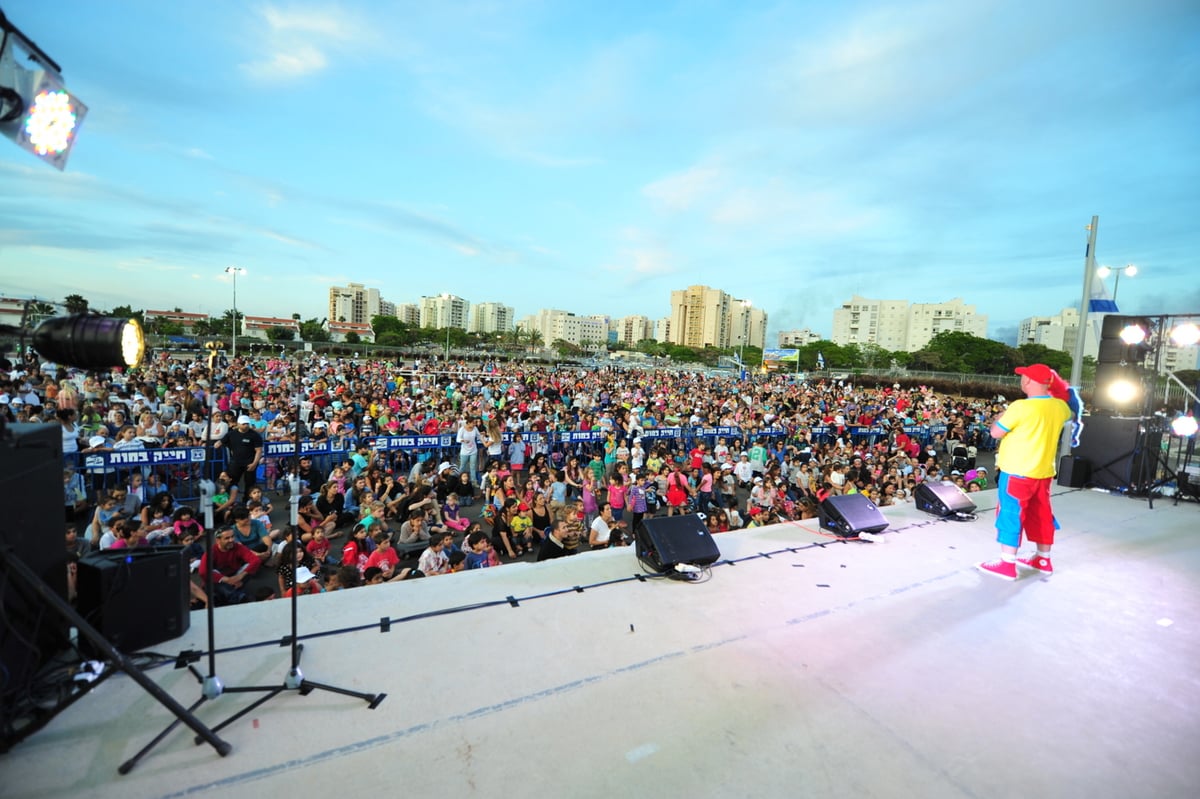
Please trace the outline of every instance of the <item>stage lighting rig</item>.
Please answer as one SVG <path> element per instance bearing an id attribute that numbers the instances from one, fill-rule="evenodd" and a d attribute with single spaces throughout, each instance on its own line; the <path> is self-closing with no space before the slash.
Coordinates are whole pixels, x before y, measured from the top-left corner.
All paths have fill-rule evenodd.
<path id="1" fill-rule="evenodd" d="M 78 131 L 88 111 L 87 106 L 65 88 L 59 65 L 10 22 L 0 9 L 0 132 L 18 145 L 59 170 L 63 170 L 77 137 Z M 18 62 L 18 51 L 38 68 L 28 69 Z"/>
<path id="2" fill-rule="evenodd" d="M 87 314 L 76 314 L 46 319 L 33 329 L 31 335 L 33 349 L 50 361 L 65 366 L 87 369 L 104 369 L 112 367 L 133 368 L 140 364 L 145 354 L 144 334 L 136 320 Z M 15 335 L 23 341 L 31 333 L 26 328 L 0 324 L 0 333 Z"/>

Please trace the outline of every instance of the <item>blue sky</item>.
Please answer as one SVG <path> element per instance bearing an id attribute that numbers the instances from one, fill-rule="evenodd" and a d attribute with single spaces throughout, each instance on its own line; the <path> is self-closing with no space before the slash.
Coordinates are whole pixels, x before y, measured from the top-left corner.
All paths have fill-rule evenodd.
<path id="1" fill-rule="evenodd" d="M 961 297 L 989 316 L 989 336 L 1011 340 L 1019 319 L 1079 304 L 1088 221 L 1099 214 L 1098 263 L 1139 265 L 1140 274 L 1119 283 L 1121 310 L 1160 313 L 1200 312 L 1200 6 L 1190 0 L 1122 2 L 534 2 L 191 2 L 0 0 L 8 18 L 62 66 L 67 86 L 91 108 L 64 174 L 6 142 L 0 150 L 0 293 L 55 298 L 79 292 L 104 309 L 119 304 L 218 313 L 232 305 L 227 265 L 242 265 L 237 305 L 249 314 L 324 316 L 327 286 L 354 281 L 377 287 L 395 303 L 442 292 L 513 305 L 519 317 L 547 306 L 581 313 L 667 315 L 671 290 L 703 283 L 751 300 L 770 314 L 769 332 L 805 326 L 829 335 L 833 310 L 853 294 L 928 303 Z"/>

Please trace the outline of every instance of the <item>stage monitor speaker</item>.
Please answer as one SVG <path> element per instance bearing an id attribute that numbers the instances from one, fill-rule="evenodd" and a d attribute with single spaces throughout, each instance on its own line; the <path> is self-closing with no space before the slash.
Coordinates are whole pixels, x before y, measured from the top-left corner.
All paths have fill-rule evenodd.
<path id="1" fill-rule="evenodd" d="M 1162 432 L 1147 432 L 1143 439 L 1138 433 L 1147 420 L 1137 417 L 1123 417 L 1103 415 L 1090 415 L 1085 418 L 1079 446 L 1072 451 L 1073 455 L 1086 461 L 1090 473 L 1085 485 L 1120 491 L 1136 490 L 1153 481 L 1157 453 L 1161 446 Z"/>
<path id="2" fill-rule="evenodd" d="M 820 503 L 819 512 L 819 522 L 822 530 L 844 537 L 855 537 L 860 533 L 877 533 L 887 528 L 889 523 L 878 508 L 864 494 L 852 494 L 831 496 Z"/>
<path id="3" fill-rule="evenodd" d="M 67 599 L 67 561 L 62 510 L 63 481 L 62 428 L 57 424 L 11 424 L 6 426 L 0 442 L 0 546 L 17 557 L 60 597 Z M 45 604 L 34 592 L 10 575 L 0 574 L 0 686 L 2 695 L 26 687 L 43 664 L 69 644 L 67 622 L 56 614 L 47 612 Z M 3 702 L 0 698 L 0 716 L 4 715 Z"/>
<path id="4" fill-rule="evenodd" d="M 178 637 L 188 630 L 190 623 L 189 563 L 181 546 L 153 548 L 106 550 L 90 553 L 80 561 L 77 574 L 77 610 L 121 652 L 132 652 Z"/>
<path id="5" fill-rule="evenodd" d="M 719 548 L 698 514 L 643 518 L 635 531 L 635 544 L 637 557 L 654 571 L 668 572 L 680 564 L 704 566 L 714 563 L 720 556 Z"/>
<path id="6" fill-rule="evenodd" d="M 1062 487 L 1081 488 L 1085 487 L 1089 478 L 1089 465 L 1087 461 L 1080 457 L 1069 455 L 1063 455 L 1060 459 L 1058 469 L 1057 484 Z"/>
<path id="7" fill-rule="evenodd" d="M 977 508 L 976 504 L 956 485 L 948 483 L 932 483 L 922 482 L 915 487 L 914 498 L 916 507 L 922 511 L 943 518 L 963 514 L 973 514 Z"/>

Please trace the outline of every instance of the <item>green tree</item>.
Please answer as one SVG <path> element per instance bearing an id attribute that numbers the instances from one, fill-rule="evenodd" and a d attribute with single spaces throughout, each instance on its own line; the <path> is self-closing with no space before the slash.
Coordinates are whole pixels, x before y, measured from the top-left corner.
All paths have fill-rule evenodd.
<path id="1" fill-rule="evenodd" d="M 144 315 L 142 310 L 135 311 L 128 305 L 121 305 L 113 308 L 108 315 L 115 317 L 127 319 L 135 319 L 140 325 L 145 326 Z"/>
<path id="2" fill-rule="evenodd" d="M 564 357 L 569 356 L 578 356 L 583 354 L 585 348 L 581 345 L 577 345 L 560 338 L 554 340 L 550 347 L 555 350 L 559 355 Z"/>
<path id="3" fill-rule="evenodd" d="M 1055 370 L 1065 378 L 1069 377 L 1073 359 L 1070 354 L 1061 351 L 1053 350 L 1043 345 L 1034 343 L 1026 343 L 1016 348 L 1016 357 L 1019 365 L 1027 365 L 1035 363 L 1043 363 Z"/>
<path id="4" fill-rule="evenodd" d="M 933 337 L 925 347 L 913 354 L 910 366 L 917 369 L 979 374 L 1009 374 L 1016 364 L 1017 354 L 1014 349 L 1000 342 L 978 337 L 968 333 L 953 331 L 945 331 Z"/>
<path id="5" fill-rule="evenodd" d="M 361 343 L 361 338 L 359 334 L 355 331 L 351 331 L 346 333 L 344 338 L 344 342 L 350 344 L 357 344 Z"/>
<path id="6" fill-rule="evenodd" d="M 77 314 L 86 313 L 89 309 L 89 301 L 81 295 L 77 294 L 70 294 L 65 297 L 64 302 L 68 314 Z"/>
<path id="7" fill-rule="evenodd" d="M 300 328 L 301 339 L 308 342 L 327 342 L 331 339 L 328 332 L 324 326 L 324 321 L 311 318 L 301 323 Z"/>
<path id="8" fill-rule="evenodd" d="M 295 335 L 295 331 L 291 328 L 279 326 L 271 326 L 266 331 L 267 338 L 272 342 L 289 341 L 294 340 Z"/>
<path id="9" fill-rule="evenodd" d="M 165 336 L 178 336 L 184 334 L 184 327 L 180 322 L 163 319 L 156 319 L 153 325 L 153 333 Z"/>

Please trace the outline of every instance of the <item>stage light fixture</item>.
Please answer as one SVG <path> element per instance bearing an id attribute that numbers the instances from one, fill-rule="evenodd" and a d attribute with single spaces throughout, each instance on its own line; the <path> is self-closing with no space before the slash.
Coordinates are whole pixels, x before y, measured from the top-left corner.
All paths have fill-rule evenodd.
<path id="1" fill-rule="evenodd" d="M 1141 389 L 1139 383 L 1131 379 L 1122 377 L 1114 380 L 1107 385 L 1106 390 L 1109 399 L 1119 407 L 1130 404 L 1140 396 Z"/>
<path id="2" fill-rule="evenodd" d="M 58 65 L 8 21 L 0 10 L 0 29 L 4 33 L 0 50 L 0 133 L 59 170 L 63 170 L 77 137 L 78 131 L 88 111 L 87 106 L 65 88 Z M 28 69 L 21 62 L 27 59 L 35 63 L 38 68 Z"/>
<path id="3" fill-rule="evenodd" d="M 1120 339 L 1127 345 L 1132 346 L 1139 345 L 1146 341 L 1148 337 L 1148 332 L 1146 328 L 1139 324 L 1130 324 L 1123 328 L 1120 333 Z"/>
<path id="4" fill-rule="evenodd" d="M 1193 346 L 1200 342 L 1200 327 L 1194 322 L 1185 322 L 1176 326 L 1171 332 L 1170 337 L 1172 344 L 1178 347 L 1186 347 Z"/>
<path id="5" fill-rule="evenodd" d="M 33 333 L 33 346 L 38 353 L 55 363 L 87 369 L 101 369 L 117 366 L 131 368 L 141 363 L 145 349 L 143 332 L 136 320 L 85 314 L 50 318 L 40 323 Z"/>
<path id="6" fill-rule="evenodd" d="M 1195 418 L 1190 415 L 1180 415 L 1173 419 L 1170 426 L 1173 434 L 1183 438 L 1194 436 L 1200 428 Z"/>

